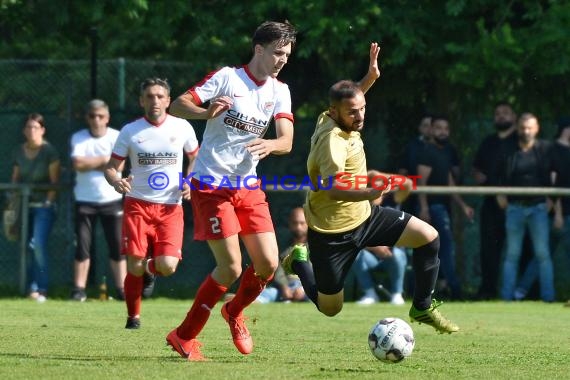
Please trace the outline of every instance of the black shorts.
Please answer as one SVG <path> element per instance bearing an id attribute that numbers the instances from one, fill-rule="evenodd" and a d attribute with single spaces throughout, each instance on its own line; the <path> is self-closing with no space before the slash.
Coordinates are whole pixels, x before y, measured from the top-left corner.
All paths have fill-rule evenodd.
<path id="1" fill-rule="evenodd" d="M 78 261 L 83 261 L 90 258 L 93 242 L 95 235 L 95 226 L 98 219 L 100 219 L 104 235 L 106 240 L 110 258 L 116 262 L 124 258 L 120 255 L 123 208 L 123 201 L 119 200 L 106 203 L 76 202 L 75 212 L 76 248 L 75 259 Z"/>
<path id="2" fill-rule="evenodd" d="M 382 246 L 392 247 L 399 239 L 412 215 L 405 212 L 380 206 L 372 206 L 371 214 L 367 220 L 354 230 L 341 233 L 330 234 L 317 232 L 309 228 L 308 235 L 308 245 L 318 291 L 324 294 L 331 295 L 336 294 L 344 288 L 344 281 L 358 253 L 365 247 Z"/>

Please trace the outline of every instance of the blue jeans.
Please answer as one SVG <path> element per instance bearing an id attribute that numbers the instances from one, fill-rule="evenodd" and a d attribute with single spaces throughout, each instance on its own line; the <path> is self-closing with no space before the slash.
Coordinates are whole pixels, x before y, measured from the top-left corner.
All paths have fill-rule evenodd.
<path id="1" fill-rule="evenodd" d="M 262 292 L 260 294 L 256 299 L 257 302 L 263 304 L 267 303 L 276 302 L 279 298 L 279 291 L 277 288 L 269 286 L 269 287 L 264 288 Z"/>
<path id="2" fill-rule="evenodd" d="M 407 256 L 404 249 L 397 247 L 393 247 L 392 251 L 393 253 L 392 257 L 384 260 L 365 249 L 361 250 L 357 256 L 353 265 L 353 269 L 357 282 L 365 297 L 371 297 L 376 298 L 376 293 L 375 289 L 376 285 L 375 281 L 370 271 L 381 267 L 385 267 L 389 274 L 390 280 L 390 291 L 393 293 L 403 293 L 404 279 L 407 262 Z"/>
<path id="3" fill-rule="evenodd" d="M 540 295 L 542 300 L 546 302 L 553 302 L 555 297 L 552 260 L 551 259 L 549 243 L 550 227 L 546 203 L 541 203 L 536 205 L 528 206 L 517 204 L 509 204 L 506 211 L 506 239 L 507 245 L 506 254 L 503 266 L 503 285 L 501 291 L 501 295 L 504 300 L 512 300 L 517 282 L 517 278 L 518 266 L 522 250 L 522 244 L 526 227 L 528 226 L 530 237 L 533 245 L 535 257 L 538 265 L 538 270 L 540 281 Z M 524 275 L 526 281 L 530 278 L 530 272 Z"/>
<path id="4" fill-rule="evenodd" d="M 28 268 L 28 275 L 30 280 L 30 284 L 29 288 L 30 292 L 37 292 L 46 293 L 48 286 L 48 239 L 55 220 L 55 208 L 52 206 L 48 207 L 36 207 L 30 208 L 29 217 L 29 250 L 31 257 Z"/>
<path id="5" fill-rule="evenodd" d="M 439 252 L 440 264 L 440 269 L 447 282 L 447 283 L 451 290 L 452 298 L 461 298 L 461 286 L 456 275 L 455 252 L 454 242 L 449 213 L 446 205 L 442 204 L 429 204 L 429 210 L 432 226 L 438 231 L 440 239 L 440 248 Z"/>
<path id="6" fill-rule="evenodd" d="M 561 231 L 552 228 L 552 235 L 551 233 L 552 241 L 551 248 L 553 252 L 557 250 L 559 245 L 561 246 L 563 253 L 570 257 L 570 215 L 566 215 L 564 218 L 564 225 Z M 521 289 L 524 293 L 528 292 L 536 279 L 539 278 L 539 267 L 537 258 L 533 258 L 528 264 L 521 278 L 518 283 L 517 288 Z"/>
<path id="7" fill-rule="evenodd" d="M 564 224 L 562 230 L 553 230 L 553 241 L 555 242 L 555 246 L 553 246 L 553 250 L 556 250 L 560 246 L 561 246 L 563 253 L 570 257 L 570 215 L 566 215 L 564 218 Z"/>

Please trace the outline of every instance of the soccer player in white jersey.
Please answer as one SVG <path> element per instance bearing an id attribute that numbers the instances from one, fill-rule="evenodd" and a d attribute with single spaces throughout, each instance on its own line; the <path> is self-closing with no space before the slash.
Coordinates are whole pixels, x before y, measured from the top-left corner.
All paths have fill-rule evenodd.
<path id="1" fill-rule="evenodd" d="M 125 257 L 120 254 L 121 246 L 121 230 L 123 210 L 122 195 L 114 191 L 107 183 L 104 177 L 103 171 L 110 158 L 113 147 L 120 132 L 108 126 L 110 118 L 109 107 L 103 100 L 93 99 L 88 104 L 86 110 L 86 119 L 88 127 L 75 132 L 71 138 L 71 156 L 73 167 L 76 173 L 74 190 L 75 204 L 75 227 L 77 243 L 74 264 L 74 288 L 71 294 L 71 300 L 85 301 L 86 297 L 85 289 L 88 277 L 91 259 L 91 250 L 95 234 L 95 226 L 99 218 L 108 248 L 111 268 L 118 299 L 124 299 L 123 285 L 126 273 Z"/>
<path id="2" fill-rule="evenodd" d="M 234 344 L 243 355 L 253 351 L 253 341 L 244 322 L 243 310 L 253 302 L 272 278 L 278 265 L 278 248 L 272 221 L 264 193 L 255 179 L 257 162 L 271 154 L 287 154 L 292 149 L 293 123 L 290 93 L 287 85 L 278 81 L 276 77 L 287 62 L 296 40 L 296 31 L 289 23 L 265 22 L 256 29 L 252 39 L 253 56 L 247 65 L 235 68 L 225 67 L 209 75 L 173 102 L 169 111 L 174 115 L 188 119 L 207 119 L 200 153 L 196 161 L 191 188 L 196 240 L 206 240 L 214 254 L 216 266 L 203 282 L 198 290 L 193 304 L 183 322 L 167 335 L 167 343 L 182 356 L 192 361 L 204 359 L 200 350 L 201 345 L 196 338 L 208 320 L 211 311 L 230 286 L 241 276 L 240 285 L 234 298 L 222 306 L 221 313 L 229 325 Z M 240 237 L 253 264 L 242 273 L 242 257 L 240 249 Z M 272 118 L 275 122 L 276 139 L 263 139 Z M 202 104 L 209 101 L 209 105 L 206 109 Z"/>
<path id="3" fill-rule="evenodd" d="M 118 193 L 125 194 L 122 245 L 122 253 L 127 255 L 127 273 L 124 286 L 125 298 L 128 314 L 126 328 L 135 329 L 140 327 L 141 295 L 145 270 L 154 275 L 168 276 L 174 273 L 181 258 L 181 251 L 183 239 L 183 212 L 181 204 L 182 198 L 190 199 L 190 190 L 188 185 L 180 186 L 183 164 L 183 152 L 187 153 L 189 160 L 188 170 L 192 170 L 194 159 L 198 151 L 198 143 L 193 128 L 187 121 L 168 114 L 166 110 L 170 103 L 170 87 L 166 80 L 155 78 L 148 78 L 141 85 L 140 105 L 144 108 L 145 116 L 124 126 L 120 132 L 110 160 L 105 169 L 105 177 Z M 124 170 L 126 157 L 130 159 L 131 167 L 131 175 L 127 178 L 121 178 L 118 174 Z M 153 255 L 152 259 L 146 260 L 149 244 Z"/>

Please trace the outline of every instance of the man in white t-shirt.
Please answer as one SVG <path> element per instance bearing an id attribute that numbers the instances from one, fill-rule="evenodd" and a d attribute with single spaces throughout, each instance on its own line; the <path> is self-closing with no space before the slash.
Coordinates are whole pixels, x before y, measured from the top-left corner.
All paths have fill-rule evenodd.
<path id="1" fill-rule="evenodd" d="M 110 115 L 108 106 L 103 100 L 93 99 L 88 104 L 86 110 L 86 119 L 88 127 L 73 134 L 71 138 L 71 156 L 73 168 L 76 172 L 74 192 L 75 200 L 75 216 L 76 248 L 74 264 L 74 288 L 71 294 L 71 300 L 86 301 L 86 287 L 91 260 L 91 252 L 93 245 L 97 220 L 100 219 L 109 253 L 110 265 L 118 299 L 123 299 L 123 285 L 126 273 L 126 265 L 124 257 L 120 253 L 121 242 L 122 204 L 122 196 L 109 187 L 105 179 L 103 171 L 109 159 L 119 131 L 108 126 Z"/>
<path id="2" fill-rule="evenodd" d="M 127 272 L 124 289 L 128 315 L 126 329 L 136 329 L 140 327 L 140 312 L 142 299 L 143 275 L 145 271 L 154 275 L 168 276 L 174 273 L 181 258 L 184 222 L 181 200 L 190 198 L 189 185 L 181 183 L 184 152 L 188 156 L 189 162 L 188 170 L 192 170 L 194 159 L 198 151 L 198 143 L 192 126 L 185 120 L 169 115 L 166 111 L 170 103 L 170 86 L 166 80 L 151 77 L 141 83 L 140 104 L 145 110 L 145 116 L 124 126 L 121 130 L 113 149 L 111 158 L 105 169 L 105 178 L 119 194 L 125 194 L 122 246 L 122 253 L 127 255 Z M 127 178 L 121 178 L 120 174 L 123 170 L 128 157 L 131 164 L 131 175 Z M 152 259 L 146 259 L 149 248 L 152 253 Z"/>
<path id="3" fill-rule="evenodd" d="M 223 305 L 220 312 L 229 325 L 234 344 L 243 355 L 253 351 L 253 341 L 244 322 L 243 310 L 253 302 L 273 277 L 278 264 L 278 249 L 273 225 L 265 195 L 260 188 L 255 169 L 259 160 L 271 154 L 282 155 L 292 150 L 293 120 L 289 87 L 275 78 L 287 62 L 296 40 L 296 31 L 289 23 L 265 22 L 258 27 L 252 38 L 253 56 L 247 65 L 235 68 L 225 67 L 211 74 L 173 102 L 170 111 L 173 115 L 189 119 L 206 119 L 207 123 L 192 179 L 192 203 L 196 240 L 207 240 L 216 260 L 216 267 L 200 286 L 192 306 L 182 324 L 167 335 L 167 343 L 182 356 L 190 360 L 203 360 L 196 338 L 208 320 L 211 310 L 231 285 L 241 276 L 240 285 L 234 298 Z M 242 274 L 242 257 L 240 247 L 240 238 L 244 245 L 252 263 Z M 277 139 L 263 139 L 272 119 L 275 123 Z M 209 106 L 204 109 L 204 102 L 209 102 Z"/>

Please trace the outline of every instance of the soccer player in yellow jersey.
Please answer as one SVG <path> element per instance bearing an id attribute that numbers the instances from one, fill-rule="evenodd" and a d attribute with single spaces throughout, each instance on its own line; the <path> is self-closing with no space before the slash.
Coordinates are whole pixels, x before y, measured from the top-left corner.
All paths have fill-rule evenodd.
<path id="1" fill-rule="evenodd" d="M 396 246 L 413 248 L 413 267 L 415 274 L 415 281 L 413 301 L 409 314 L 412 321 L 428 324 L 441 333 L 458 332 L 459 327 L 441 315 L 438 309 L 440 303 L 431 298 L 438 275 L 439 263 L 438 255 L 439 239 L 437 231 L 427 223 L 407 213 L 378 205 L 371 206 L 370 201 L 380 198 L 387 190 L 379 186 L 367 187 L 367 176 L 366 159 L 360 132 L 363 128 L 366 103 L 364 95 L 380 75 L 377 60 L 380 48 L 373 42 L 370 48 L 370 61 L 368 73 L 359 83 L 346 80 L 337 82 L 329 90 L 330 108 L 320 115 L 313 135 L 307 165 L 312 187 L 308 193 L 304 209 L 309 228 L 308 235 L 309 261 L 307 247 L 298 244 L 283 261 L 285 271 L 299 275 L 307 295 L 323 315 L 334 316 L 342 310 L 344 295 L 344 281 L 359 251 L 368 246 Z"/>

